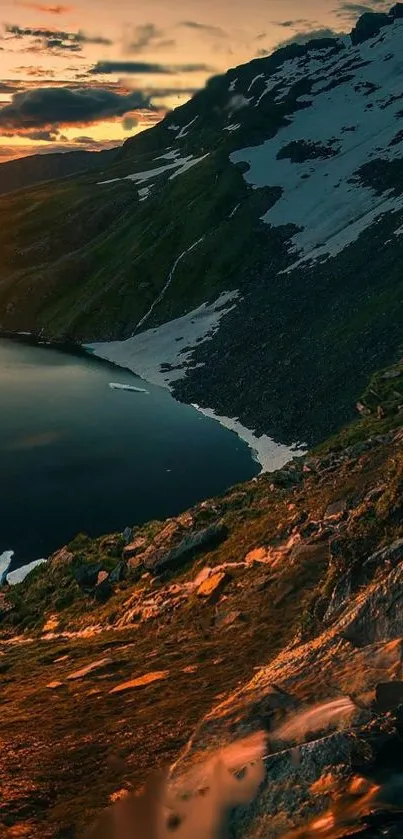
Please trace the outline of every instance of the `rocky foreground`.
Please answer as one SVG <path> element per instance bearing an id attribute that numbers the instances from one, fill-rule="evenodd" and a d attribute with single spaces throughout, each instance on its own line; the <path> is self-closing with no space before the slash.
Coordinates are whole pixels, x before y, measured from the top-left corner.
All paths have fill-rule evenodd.
<path id="1" fill-rule="evenodd" d="M 174 778 L 196 770 L 206 753 L 256 731 L 268 731 L 266 774 L 253 805 L 234 809 L 229 825 L 230 837 L 284 837 L 401 836 L 403 827 L 403 710 L 403 366 L 402 362 L 376 376 L 359 405 L 360 419 L 327 445 L 271 475 L 265 475 L 172 519 L 94 540 L 81 535 L 32 572 L 21 585 L 0 589 L 0 673 L 1 685 L 0 750 L 0 835 L 6 838 L 77 839 L 123 790 L 138 789 L 152 770 L 175 763 Z"/>

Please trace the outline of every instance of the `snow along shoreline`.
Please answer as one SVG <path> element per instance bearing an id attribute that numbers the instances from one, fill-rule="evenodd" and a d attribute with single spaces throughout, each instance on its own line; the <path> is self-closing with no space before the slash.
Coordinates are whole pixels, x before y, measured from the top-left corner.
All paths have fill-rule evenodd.
<path id="1" fill-rule="evenodd" d="M 232 310 L 239 295 L 237 291 L 223 293 L 211 304 L 205 303 L 186 314 L 155 328 L 139 333 L 124 341 L 100 342 L 84 345 L 84 349 L 96 356 L 129 370 L 147 382 L 172 390 L 175 382 L 185 377 L 188 365 L 195 366 L 192 362 L 194 350 L 201 344 L 211 339 L 218 330 L 221 319 Z M 243 426 L 238 419 L 219 416 L 212 409 L 193 404 L 193 407 L 209 418 L 217 421 L 224 427 L 232 431 L 249 446 L 256 461 L 260 464 L 262 472 L 269 472 L 281 468 L 294 457 L 305 453 L 305 448 L 301 446 L 290 447 L 277 443 L 265 434 L 258 438 L 253 431 Z"/>

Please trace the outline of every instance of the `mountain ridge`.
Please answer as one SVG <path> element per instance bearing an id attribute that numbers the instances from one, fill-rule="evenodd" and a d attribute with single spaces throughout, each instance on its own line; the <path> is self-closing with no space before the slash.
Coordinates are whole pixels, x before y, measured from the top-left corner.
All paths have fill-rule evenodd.
<path id="1" fill-rule="evenodd" d="M 22 194 L 0 200 L 1 244 L 5 257 L 0 276 L 0 328 L 9 331 L 33 331 L 43 340 L 74 340 L 109 358 L 118 348 L 98 343 L 138 336 L 156 360 L 155 376 L 164 370 L 165 381 L 178 398 L 209 408 L 224 417 L 237 417 L 245 427 L 285 443 L 318 443 L 351 417 L 351 407 L 373 371 L 398 357 L 400 347 L 402 282 L 400 267 L 403 186 L 399 56 L 403 31 L 400 4 L 376 32 L 354 47 L 347 37 L 288 47 L 214 79 L 190 101 L 166 117 L 158 126 L 125 142 L 114 164 L 98 176 L 87 174 L 29 192 L 28 203 Z M 181 333 L 175 333 L 177 353 L 174 359 L 159 356 L 159 329 L 220 300 L 222 295 L 237 292 L 237 304 L 222 316 L 214 334 L 181 351 Z M 129 344 L 119 348 L 119 363 L 128 364 Z"/>
<path id="2" fill-rule="evenodd" d="M 0 163 L 0 196 L 20 189 L 25 189 L 40 183 L 76 175 L 81 172 L 99 168 L 113 161 L 116 155 L 117 149 L 108 149 L 100 151 L 92 152 L 85 150 L 81 150 L 66 152 L 52 152 L 44 154 L 35 154 Z"/>

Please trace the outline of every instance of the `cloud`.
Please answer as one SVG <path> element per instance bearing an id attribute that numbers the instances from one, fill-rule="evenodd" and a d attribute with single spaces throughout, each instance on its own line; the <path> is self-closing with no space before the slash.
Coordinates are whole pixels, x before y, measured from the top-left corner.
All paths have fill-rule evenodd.
<path id="1" fill-rule="evenodd" d="M 83 125 L 122 116 L 137 109 L 153 109 L 149 97 L 138 91 L 122 95 L 106 89 L 68 88 L 54 87 L 50 88 L 39 88 L 13 94 L 12 102 L 0 108 L 0 132 L 7 136 L 33 136 L 38 129 L 57 131 L 58 126 Z"/>
<path id="2" fill-rule="evenodd" d="M 302 26 L 305 27 L 312 27 L 312 21 L 305 19 L 293 19 L 295 20 L 275 21 L 272 22 L 276 25 L 285 28 L 297 28 Z"/>
<path id="3" fill-rule="evenodd" d="M 19 90 L 19 86 L 17 86 L 11 83 L 11 84 L 7 82 L 1 82 L 0 80 L 0 94 L 10 94 L 15 92 Z"/>
<path id="4" fill-rule="evenodd" d="M 387 10 L 389 10 L 391 4 L 389 0 L 372 0 L 372 4 L 366 4 L 355 2 L 341 2 L 337 8 L 334 11 L 337 17 L 354 22 L 362 15 L 369 12 L 377 12 Z"/>
<path id="5" fill-rule="evenodd" d="M 335 38 L 341 37 L 344 33 L 335 30 L 331 28 L 324 27 L 316 29 L 298 32 L 297 32 L 288 38 L 277 43 L 274 49 L 279 49 L 290 45 L 294 43 L 302 45 L 312 40 Z"/>
<path id="6" fill-rule="evenodd" d="M 199 73 L 213 72 L 213 69 L 204 64 L 196 64 L 178 65 L 172 66 L 146 62 L 122 61 L 98 61 L 89 71 L 90 74 L 105 74 L 122 73 L 143 75 L 150 74 L 160 75 L 158 74 L 173 75 L 184 73 Z"/>
<path id="7" fill-rule="evenodd" d="M 26 75 L 30 77 L 38 78 L 46 77 L 53 78 L 56 71 L 36 65 L 22 65 L 15 68 L 16 72 L 19 74 Z M 21 86 L 25 86 L 23 83 Z"/>
<path id="8" fill-rule="evenodd" d="M 72 6 L 58 5 L 51 5 L 33 2 L 29 2 L 29 0 L 14 0 L 14 5 L 25 8 L 32 9 L 39 12 L 48 13 L 58 15 L 66 13 L 72 11 L 73 7 Z"/>
<path id="9" fill-rule="evenodd" d="M 28 39 L 32 42 L 30 47 L 26 50 L 36 52 L 41 50 L 50 51 L 62 51 L 81 52 L 84 44 L 92 44 L 104 46 L 109 46 L 113 43 L 109 38 L 102 36 L 92 36 L 82 31 L 74 32 L 69 32 L 42 27 L 21 27 L 15 24 L 5 24 L 5 30 L 7 34 L 7 40 L 19 40 Z"/>
<path id="10" fill-rule="evenodd" d="M 179 26 L 184 27 L 215 36 L 216 37 L 227 37 L 227 33 L 220 27 L 215 26 L 191 20 L 186 20 L 180 22 Z"/>
<path id="11" fill-rule="evenodd" d="M 172 47 L 176 45 L 176 41 L 164 39 L 164 32 L 160 30 L 152 23 L 146 23 L 125 32 L 124 39 L 123 48 L 126 53 L 141 53 L 151 47 L 159 49 Z"/>

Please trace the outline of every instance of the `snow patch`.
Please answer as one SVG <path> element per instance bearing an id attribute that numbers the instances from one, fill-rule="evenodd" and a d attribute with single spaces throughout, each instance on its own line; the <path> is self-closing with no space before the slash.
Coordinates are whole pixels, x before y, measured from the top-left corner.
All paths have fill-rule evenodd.
<path id="1" fill-rule="evenodd" d="M 255 76 L 252 80 L 248 88 L 247 87 L 247 92 L 249 93 L 256 82 L 260 79 L 265 77 L 263 73 L 260 74 Z"/>
<path id="2" fill-rule="evenodd" d="M 153 159 L 156 161 L 159 160 L 175 160 L 178 156 L 179 155 L 180 157 L 180 150 L 175 149 L 177 150 L 172 150 Z"/>
<path id="3" fill-rule="evenodd" d="M 207 417 L 216 420 L 224 427 L 232 431 L 249 446 L 252 451 L 254 458 L 261 466 L 261 472 L 270 472 L 281 468 L 295 456 L 303 456 L 306 452 L 306 447 L 300 446 L 290 447 L 276 443 L 273 439 L 265 435 L 258 437 L 253 432 L 242 425 L 238 419 L 223 417 L 218 415 L 211 409 L 201 407 L 192 402 L 193 407 Z"/>
<path id="4" fill-rule="evenodd" d="M 171 389 L 173 383 L 185 377 L 188 365 L 195 366 L 192 361 L 195 348 L 213 337 L 218 330 L 221 319 L 235 307 L 239 295 L 237 291 L 224 292 L 211 304 L 205 303 L 186 314 L 155 328 L 137 334 L 125 341 L 105 342 L 86 345 L 87 349 L 97 356 L 130 370 L 150 383 Z M 279 468 L 297 454 L 304 452 L 300 446 L 292 448 L 277 444 L 270 438 L 265 435 L 259 438 L 237 420 L 218 416 L 211 410 L 194 406 L 207 416 L 218 421 L 225 427 L 233 431 L 249 445 L 264 471 L 272 471 Z"/>
<path id="5" fill-rule="evenodd" d="M 124 341 L 104 342 L 85 345 L 95 355 L 132 371 L 150 383 L 169 388 L 172 383 L 185 377 L 187 365 L 191 363 L 194 350 L 201 343 L 211 339 L 216 332 L 222 317 L 234 308 L 235 301 L 239 296 L 237 291 L 222 293 L 214 303 L 206 303 L 184 315 L 155 328 L 139 333 Z"/>
<path id="6" fill-rule="evenodd" d="M 14 553 L 11 549 L 3 552 L 0 556 L 0 585 L 4 585 L 6 579 L 7 571 Z"/>
<path id="7" fill-rule="evenodd" d="M 229 125 L 224 127 L 223 130 L 230 132 L 233 132 L 237 130 L 241 127 L 241 124 L 239 123 L 235 124 L 233 123 Z"/>
<path id="8" fill-rule="evenodd" d="M 149 391 L 145 389 L 122 383 L 118 383 L 110 382 L 109 387 L 114 390 L 133 391 L 131 392 L 143 393 L 149 395 Z"/>
<path id="9" fill-rule="evenodd" d="M 199 115 L 196 115 L 190 122 L 181 128 L 175 139 L 177 140 L 187 136 L 189 132 L 188 131 L 188 130 L 196 121 L 199 117 Z"/>
<path id="10" fill-rule="evenodd" d="M 236 78 L 232 80 L 229 86 L 228 91 L 230 92 L 234 92 L 236 85 L 238 81 L 238 77 L 236 77 Z"/>
<path id="11" fill-rule="evenodd" d="M 209 153 L 197 158 L 192 155 L 176 158 L 173 162 L 147 171 L 135 173 L 119 178 L 98 182 L 98 186 L 112 183 L 116 181 L 130 180 L 137 184 L 142 184 L 149 180 L 157 177 L 173 170 L 177 170 L 174 176 L 179 176 L 208 156 Z M 155 184 L 147 186 L 149 190 Z"/>
<path id="12" fill-rule="evenodd" d="M 308 60 L 298 57 L 286 62 L 267 80 L 266 89 L 256 104 L 271 90 L 275 92 L 275 102 L 282 101 L 294 83 L 303 78 L 314 83 L 310 106 L 291 114 L 289 125 L 281 128 L 276 135 L 259 146 L 242 149 L 231 154 L 232 163 L 246 162 L 250 166 L 243 178 L 254 188 L 279 186 L 283 193 L 261 220 L 274 227 L 293 225 L 298 229 L 290 239 L 289 252 L 296 255 L 297 261 L 293 267 L 303 261 L 324 260 L 337 254 L 356 240 L 365 229 L 387 212 L 397 212 L 403 208 L 403 195 L 395 197 L 389 189 L 381 195 L 362 183 L 355 174 L 363 164 L 379 158 L 389 161 L 402 156 L 403 142 L 395 142 L 402 104 L 398 97 L 401 92 L 403 80 L 403 63 L 401 59 L 402 21 L 398 21 L 385 29 L 384 40 L 377 42 L 370 41 L 336 54 L 330 50 L 313 51 Z M 334 137 L 339 141 L 335 155 L 295 163 L 289 158 L 277 158 L 279 152 L 292 143 L 320 143 L 325 147 L 334 147 Z M 355 131 L 345 131 L 347 125 L 355 125 Z M 385 63 L 385 54 L 392 54 L 392 58 Z"/>
<path id="13" fill-rule="evenodd" d="M 155 184 L 150 184 L 149 186 L 141 188 L 138 191 L 139 198 L 141 202 L 145 201 L 150 195 L 151 194 L 151 190 Z"/>
<path id="14" fill-rule="evenodd" d="M 34 568 L 48 560 L 44 559 L 39 559 L 31 562 L 19 568 L 9 572 L 8 569 L 10 566 L 14 551 L 11 550 L 3 552 L 0 556 L 0 585 L 4 585 L 6 581 L 10 585 L 15 585 L 23 581 Z"/>

